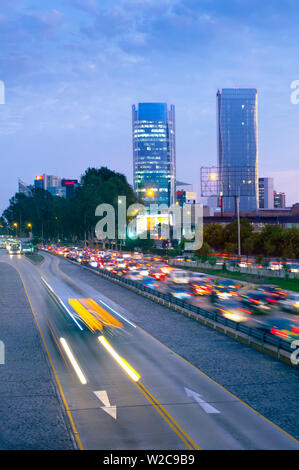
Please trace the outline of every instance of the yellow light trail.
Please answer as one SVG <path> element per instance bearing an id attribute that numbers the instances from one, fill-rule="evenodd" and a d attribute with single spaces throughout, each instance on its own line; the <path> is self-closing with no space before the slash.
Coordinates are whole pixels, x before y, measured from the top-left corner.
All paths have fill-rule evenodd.
<path id="1" fill-rule="evenodd" d="M 102 323 L 107 326 L 118 328 L 123 328 L 123 324 L 110 314 L 104 309 L 96 303 L 93 299 L 89 298 L 90 299 L 79 299 L 81 304 L 91 313 Z"/>
<path id="2" fill-rule="evenodd" d="M 107 340 L 104 336 L 99 336 L 98 339 L 99 341 L 110 354 L 116 361 L 119 365 L 134 382 L 138 382 L 141 376 L 139 375 L 137 371 L 135 371 L 131 365 L 120 356 L 119 355 Z"/>
<path id="3" fill-rule="evenodd" d="M 103 329 L 103 325 L 80 303 L 78 299 L 69 299 L 69 303 L 80 316 L 84 322 L 91 331 L 102 331 Z"/>

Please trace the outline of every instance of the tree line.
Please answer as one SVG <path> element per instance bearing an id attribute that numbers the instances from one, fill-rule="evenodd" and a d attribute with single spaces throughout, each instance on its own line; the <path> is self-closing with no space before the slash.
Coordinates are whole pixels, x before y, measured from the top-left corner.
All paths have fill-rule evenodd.
<path id="1" fill-rule="evenodd" d="M 4 211 L 0 221 L 0 233 L 13 235 L 26 236 L 31 231 L 35 237 L 45 240 L 69 239 L 74 240 L 94 239 L 94 230 L 98 220 L 95 214 L 96 207 L 102 203 L 112 204 L 117 215 L 119 195 L 126 196 L 128 205 L 138 202 L 133 189 L 123 174 L 115 172 L 105 167 L 100 168 L 88 168 L 81 178 L 80 184 L 74 191 L 73 197 L 69 199 L 53 195 L 48 191 L 37 188 L 32 190 L 30 196 L 23 193 L 17 193 L 10 199 L 8 208 Z"/>
<path id="2" fill-rule="evenodd" d="M 123 174 L 115 172 L 105 167 L 98 168 L 88 168 L 81 177 L 80 184 L 75 190 L 71 199 L 55 196 L 42 189 L 33 189 L 30 196 L 22 193 L 17 193 L 9 200 L 9 205 L 0 218 L 0 234 L 27 236 L 31 231 L 38 240 L 71 240 L 72 242 L 93 239 L 95 235 L 94 231 L 98 219 L 95 215 L 95 208 L 102 203 L 111 204 L 114 208 L 116 216 L 118 212 L 118 196 L 126 196 L 128 206 L 139 201 L 133 189 Z M 267 225 L 262 231 L 254 231 L 252 224 L 246 219 L 241 219 L 241 239 L 242 255 L 249 255 L 285 258 L 299 258 L 299 228 L 284 229 L 278 225 Z M 219 223 L 204 225 L 204 242 L 202 248 L 196 253 L 200 256 L 207 256 L 216 252 L 232 254 L 237 254 L 237 222 L 236 220 L 224 226 Z M 152 249 L 154 241 L 149 238 L 145 240 L 126 240 L 126 248 L 132 248 L 137 247 L 144 250 Z M 184 247 L 184 239 L 179 243 L 173 243 L 173 254 L 180 254 Z"/>
<path id="3" fill-rule="evenodd" d="M 259 258 L 263 256 L 286 259 L 299 259 L 299 227 L 285 229 L 278 225 L 267 225 L 260 231 L 254 231 L 253 225 L 245 218 L 241 220 L 241 249 L 243 255 L 254 255 Z M 203 242 L 203 247 L 199 250 L 198 255 L 202 256 L 211 254 L 214 252 L 233 254 L 237 254 L 237 221 L 235 220 L 225 226 L 217 223 L 204 226 Z"/>

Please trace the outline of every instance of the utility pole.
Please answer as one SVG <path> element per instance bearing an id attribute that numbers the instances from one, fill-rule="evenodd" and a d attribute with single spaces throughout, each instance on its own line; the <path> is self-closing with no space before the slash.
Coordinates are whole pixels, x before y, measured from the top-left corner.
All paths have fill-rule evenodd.
<path id="1" fill-rule="evenodd" d="M 240 198 L 239 196 L 235 196 L 235 207 L 237 219 L 238 240 L 238 256 L 241 257 L 241 243 L 240 224 Z"/>

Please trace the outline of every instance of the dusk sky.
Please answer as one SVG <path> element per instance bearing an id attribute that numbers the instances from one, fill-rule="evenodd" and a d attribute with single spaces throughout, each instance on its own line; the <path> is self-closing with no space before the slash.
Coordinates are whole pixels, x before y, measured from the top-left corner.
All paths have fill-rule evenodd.
<path id="1" fill-rule="evenodd" d="M 0 0 L 0 80 L 4 81 L 6 89 L 6 104 L 0 106 L 0 145 L 1 151 L 0 196 L 0 211 L 8 205 L 8 200 L 17 190 L 18 177 L 31 185 L 35 175 L 44 173 L 73 178 L 80 176 L 88 166 L 105 166 L 126 174 L 132 184 L 131 106 L 135 102 L 164 101 L 176 106 L 177 179 L 192 183 L 199 192 L 200 167 L 217 164 L 216 133 L 216 93 L 218 88 L 233 87 L 249 87 L 258 89 L 259 155 L 259 176 L 275 176 L 275 190 L 287 192 L 287 206 L 299 201 L 299 105 L 290 104 L 291 82 L 299 78 L 299 0 L 41 0 Z"/>

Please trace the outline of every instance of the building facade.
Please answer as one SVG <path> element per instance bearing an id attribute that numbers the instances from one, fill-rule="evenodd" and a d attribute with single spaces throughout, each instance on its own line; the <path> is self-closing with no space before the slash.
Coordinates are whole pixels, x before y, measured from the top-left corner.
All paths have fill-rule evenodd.
<path id="1" fill-rule="evenodd" d="M 20 178 L 18 184 L 18 190 L 28 196 L 32 196 L 32 189 L 41 189 L 45 190 L 49 192 L 54 196 L 70 198 L 74 195 L 75 188 L 79 186 L 79 183 L 77 179 L 67 179 L 53 175 L 42 174 L 35 176 L 34 183 L 35 184 L 27 186 Z"/>
<path id="2" fill-rule="evenodd" d="M 278 192 L 274 191 L 273 194 L 274 208 L 278 209 L 287 207 L 286 206 L 286 197 L 284 192 Z"/>
<path id="3" fill-rule="evenodd" d="M 137 106 L 133 105 L 132 110 L 133 154 L 133 171 L 134 189 L 145 205 L 154 204 L 166 204 L 169 206 L 175 202 L 175 185 L 176 165 L 175 142 L 175 108 L 173 104 L 169 106 L 165 103 L 139 103 Z"/>
<path id="4" fill-rule="evenodd" d="M 257 89 L 237 89 L 222 89 L 217 92 L 217 106 L 218 156 L 219 176 L 222 182 L 223 194 L 219 194 L 223 197 L 222 203 L 224 212 L 234 212 L 235 208 L 235 204 L 234 197 L 240 196 L 240 211 L 254 211 L 258 209 L 258 138 L 257 115 Z"/>
<path id="5" fill-rule="evenodd" d="M 274 183 L 273 178 L 266 177 L 264 178 L 259 178 L 259 208 L 262 209 L 273 209 L 274 207 L 274 201 L 273 197 L 274 187 Z"/>

